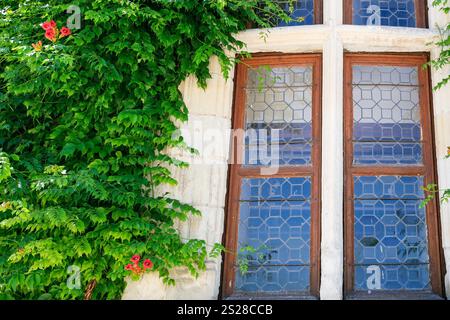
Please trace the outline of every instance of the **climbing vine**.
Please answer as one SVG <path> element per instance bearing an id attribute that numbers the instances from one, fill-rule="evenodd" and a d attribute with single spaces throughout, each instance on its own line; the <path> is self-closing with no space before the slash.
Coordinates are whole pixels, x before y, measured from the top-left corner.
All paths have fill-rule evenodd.
<path id="1" fill-rule="evenodd" d="M 450 64 L 450 22 L 445 26 L 437 26 L 441 34 L 441 39 L 435 44 L 441 48 L 440 56 L 436 59 L 431 61 L 431 65 L 436 69 L 442 69 Z M 433 6 L 437 7 L 442 12 L 447 15 L 450 13 L 450 4 L 449 0 L 433 0 Z M 446 75 L 443 79 L 441 79 L 434 89 L 437 90 L 443 88 L 450 80 L 450 75 Z"/>
<path id="2" fill-rule="evenodd" d="M 217 56 L 226 77 L 235 61 L 224 53 L 246 49 L 234 36 L 250 23 L 267 28 L 276 16 L 288 21 L 288 16 L 274 1 L 266 0 L 135 0 L 0 0 L 0 299 L 120 299 L 130 272 L 138 276 L 142 270 L 156 272 L 167 284 L 174 284 L 169 271 L 176 266 L 186 266 L 194 276 L 204 269 L 206 258 L 220 254 L 220 244 L 210 248 L 203 240 L 183 241 L 174 227 L 174 221 L 201 214 L 198 210 L 166 195 L 158 196 L 157 189 L 162 184 L 176 184 L 168 167 L 187 167 L 185 163 L 169 156 L 165 151 L 171 148 L 188 148 L 176 133 L 176 122 L 188 120 L 188 112 L 178 88 L 187 75 L 195 75 L 200 86 L 205 87 L 210 76 L 208 66 L 211 56 Z M 80 29 L 68 29 L 66 9 L 70 6 L 79 6 L 82 17 Z M 145 265 L 129 265 L 131 256 L 146 256 Z"/>
<path id="3" fill-rule="evenodd" d="M 435 44 L 441 48 L 440 55 L 429 63 L 434 69 L 439 70 L 446 68 L 450 65 L 450 22 L 445 26 L 437 26 L 441 34 L 440 40 Z M 445 203 L 450 202 L 450 189 L 445 189 L 439 190 L 437 184 L 429 184 L 423 188 L 426 192 L 426 197 L 422 204 L 424 206 L 434 199 L 436 195 L 441 194 L 440 202 Z M 450 4 L 449 0 L 434 0 L 432 4 L 446 15 L 450 14 Z M 442 78 L 434 88 L 434 90 L 441 90 L 448 85 L 450 78 L 450 73 Z M 450 159 L 450 146 L 447 146 L 447 153 L 445 157 L 446 159 Z"/>

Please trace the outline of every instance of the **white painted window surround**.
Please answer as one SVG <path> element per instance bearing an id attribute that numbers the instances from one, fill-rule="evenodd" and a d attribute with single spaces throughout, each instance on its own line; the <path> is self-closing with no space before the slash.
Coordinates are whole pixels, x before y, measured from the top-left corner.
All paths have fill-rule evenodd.
<path id="1" fill-rule="evenodd" d="M 324 0 L 324 25 L 272 28 L 265 42 L 259 35 L 261 30 L 247 30 L 237 36 L 247 44 L 247 51 L 254 53 L 261 52 L 300 53 L 321 52 L 323 56 L 323 89 L 322 104 L 323 108 L 322 193 L 321 278 L 320 299 L 343 299 L 343 256 L 344 252 L 343 219 L 343 52 L 430 52 L 432 59 L 438 57 L 439 49 L 431 44 L 438 39 L 437 25 L 443 26 L 449 22 L 449 17 L 431 6 L 432 0 L 428 0 L 430 9 L 428 13 L 430 29 L 346 25 L 342 24 L 343 9 L 342 0 Z M 193 136 L 198 133 L 204 137 L 202 142 L 192 138 L 190 143 L 201 152 L 195 157 L 177 152 L 177 156 L 192 163 L 190 169 L 175 169 L 174 175 L 180 183 L 177 187 L 160 190 L 199 208 L 204 216 L 191 219 L 187 222 L 178 224 L 182 237 L 204 239 L 210 244 L 221 242 L 224 229 L 224 209 L 226 200 L 229 139 L 208 134 L 208 129 L 215 133 L 218 127 L 225 132 L 231 128 L 233 92 L 233 78 L 224 79 L 216 59 L 211 60 L 211 70 L 213 77 L 209 82 L 206 90 L 199 89 L 194 78 L 187 79 L 180 88 L 190 111 L 190 121 L 182 126 Z M 149 273 L 139 282 L 129 282 L 122 299 L 218 299 L 222 266 L 220 258 L 207 262 L 207 269 L 195 280 L 184 268 L 174 269 L 173 274 L 177 282 L 176 286 L 164 286 L 157 274 Z M 434 123 L 438 177 L 440 188 L 450 188 L 450 159 L 443 160 L 450 142 L 450 87 L 433 92 Z M 442 241 L 447 269 L 445 281 L 446 293 L 450 298 L 450 204 L 443 204 L 440 209 L 442 232 Z M 450 72 L 448 68 L 439 72 L 431 70 L 433 87 L 442 78 Z"/>

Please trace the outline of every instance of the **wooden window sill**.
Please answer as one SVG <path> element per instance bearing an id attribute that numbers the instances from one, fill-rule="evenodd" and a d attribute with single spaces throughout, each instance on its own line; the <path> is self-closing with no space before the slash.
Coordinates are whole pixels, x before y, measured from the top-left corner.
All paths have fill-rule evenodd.
<path id="1" fill-rule="evenodd" d="M 344 298 L 347 300 L 445 300 L 437 294 L 427 291 L 379 291 L 370 293 L 363 291 L 359 292 L 354 292 L 349 294 Z"/>

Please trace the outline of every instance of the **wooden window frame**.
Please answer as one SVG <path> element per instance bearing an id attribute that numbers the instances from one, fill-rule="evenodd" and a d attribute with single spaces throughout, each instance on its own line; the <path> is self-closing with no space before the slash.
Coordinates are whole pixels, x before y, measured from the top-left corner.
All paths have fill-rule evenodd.
<path id="1" fill-rule="evenodd" d="M 428 54 L 383 54 L 349 53 L 344 55 L 344 247 L 344 291 L 346 295 L 355 293 L 354 286 L 354 176 L 405 175 L 424 177 L 424 184 L 436 183 L 437 179 L 433 128 L 430 78 L 429 71 L 421 67 L 430 60 Z M 417 67 L 419 80 L 419 99 L 423 140 L 423 165 L 402 166 L 358 165 L 353 164 L 353 98 L 352 69 L 353 65 L 371 65 Z M 439 204 L 435 198 L 426 207 L 426 211 L 430 273 L 432 292 L 443 297 L 443 290 L 444 268 L 442 256 Z"/>
<path id="2" fill-rule="evenodd" d="M 428 5 L 425 0 L 415 0 L 416 22 L 416 28 L 428 28 Z M 343 9 L 344 15 L 343 20 L 345 24 L 353 25 L 353 0 L 344 0 L 343 3 L 344 8 Z"/>
<path id="3" fill-rule="evenodd" d="M 323 0 L 314 0 L 314 21 L 313 25 L 319 24 L 323 24 Z"/>
<path id="4" fill-rule="evenodd" d="M 321 172 L 321 150 L 322 124 L 321 107 L 322 85 L 322 54 L 254 54 L 252 58 L 243 60 L 236 68 L 234 103 L 233 122 L 233 129 L 244 129 L 245 125 L 246 96 L 245 91 L 248 68 L 268 65 L 272 67 L 283 67 L 307 65 L 312 66 L 313 70 L 312 95 L 312 130 L 313 134 L 312 141 L 312 164 L 303 166 L 292 166 L 286 167 L 280 166 L 278 173 L 271 175 L 261 175 L 260 168 L 246 168 L 239 164 L 234 163 L 229 165 L 227 203 L 225 211 L 226 215 L 224 238 L 225 249 L 222 272 L 222 285 L 221 292 L 222 298 L 228 298 L 233 296 L 235 288 L 235 274 L 236 254 L 238 246 L 239 207 L 241 179 L 248 178 L 311 177 L 312 186 L 311 197 L 310 268 L 310 296 L 319 297 L 320 273 L 320 244 L 321 240 L 320 233 L 321 229 L 320 212 Z M 232 144 L 232 148 L 242 148 L 242 143 Z"/>

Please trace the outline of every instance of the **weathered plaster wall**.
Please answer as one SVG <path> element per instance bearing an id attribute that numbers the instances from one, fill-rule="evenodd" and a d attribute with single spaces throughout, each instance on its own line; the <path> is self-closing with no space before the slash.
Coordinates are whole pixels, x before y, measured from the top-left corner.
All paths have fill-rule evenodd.
<path id="1" fill-rule="evenodd" d="M 231 126 L 231 117 L 233 90 L 233 79 L 224 80 L 217 59 L 212 59 L 210 66 L 212 79 L 208 81 L 207 90 L 202 90 L 197 86 L 195 78 L 191 77 L 182 84 L 180 88 L 190 112 L 189 122 L 182 125 L 181 131 L 188 144 L 199 151 L 199 156 L 193 156 L 179 151 L 174 154 L 178 159 L 185 160 L 191 164 L 189 169 L 173 169 L 173 175 L 179 182 L 178 186 L 161 189 L 161 194 L 169 192 L 171 196 L 194 206 L 202 212 L 202 217 L 193 217 L 186 222 L 177 224 L 183 239 L 204 239 L 211 247 L 216 243 L 221 243 L 224 226 L 224 210 L 227 181 L 228 155 L 229 142 L 226 135 Z M 165 286 L 155 274 L 148 274 L 140 282 L 129 282 L 122 299 L 218 299 L 221 271 L 221 258 L 207 261 L 207 270 L 196 279 L 191 276 L 187 270 L 180 268 L 173 271 L 173 276 L 176 280 L 176 286 Z"/>
<path id="2" fill-rule="evenodd" d="M 239 34 L 239 38 L 247 44 L 247 50 L 251 52 L 279 52 L 288 53 L 323 52 L 323 133 L 322 194 L 321 299 L 343 299 L 343 282 L 343 139 L 343 56 L 345 51 L 355 52 L 430 52 L 433 58 L 440 52 L 430 44 L 438 38 L 438 33 L 434 26 L 446 24 L 448 17 L 431 8 L 429 13 L 430 29 L 356 26 L 342 25 L 342 0 L 324 0 L 324 25 L 277 28 L 272 29 L 266 42 L 261 38 L 258 30 L 249 30 Z M 221 242 L 224 224 L 224 212 L 229 142 L 224 135 L 213 137 L 216 128 L 230 129 L 233 92 L 233 77 L 227 81 L 223 78 L 217 61 L 213 59 L 210 64 L 213 75 L 206 90 L 199 89 L 192 77 L 180 87 L 190 111 L 190 122 L 182 126 L 192 138 L 194 131 L 210 140 L 202 143 L 193 139 L 193 144 L 200 152 L 199 157 L 180 156 L 194 164 L 189 169 L 175 170 L 174 175 L 180 183 L 178 187 L 164 190 L 203 211 L 203 216 L 178 225 L 183 238 L 203 238 L 209 243 Z M 208 261 L 208 270 L 195 280 L 183 269 L 174 270 L 173 274 L 178 284 L 173 287 L 165 287 L 156 275 L 148 275 L 138 283 L 129 283 L 123 299 L 217 299 L 220 285 L 221 260 Z M 450 90 L 444 89 L 433 93 L 439 183 L 441 188 L 450 187 L 450 160 L 443 159 L 450 142 Z M 442 236 L 447 268 L 446 284 L 447 296 L 450 296 L 450 205 L 446 204 L 441 207 Z M 434 84 L 445 75 L 449 73 L 448 69 L 441 72 L 431 71 Z"/>
<path id="3" fill-rule="evenodd" d="M 446 189 L 450 188 L 450 159 L 443 159 L 447 152 L 447 147 L 450 147 L 450 89 L 448 85 L 444 89 L 433 92 L 434 120 L 435 131 L 436 153 L 439 189 Z M 442 242 L 446 267 L 445 285 L 447 298 L 450 298 L 450 203 L 441 204 L 440 210 L 442 234 Z M 450 21 L 450 17 L 436 10 L 431 10 L 429 17 L 430 27 L 443 26 L 447 25 Z M 439 71 L 433 70 L 431 74 L 433 86 L 446 76 L 450 74 L 450 65 L 444 69 Z M 438 47 L 431 50 L 431 59 L 437 58 L 440 51 Z M 433 2 L 429 0 L 429 3 Z"/>

